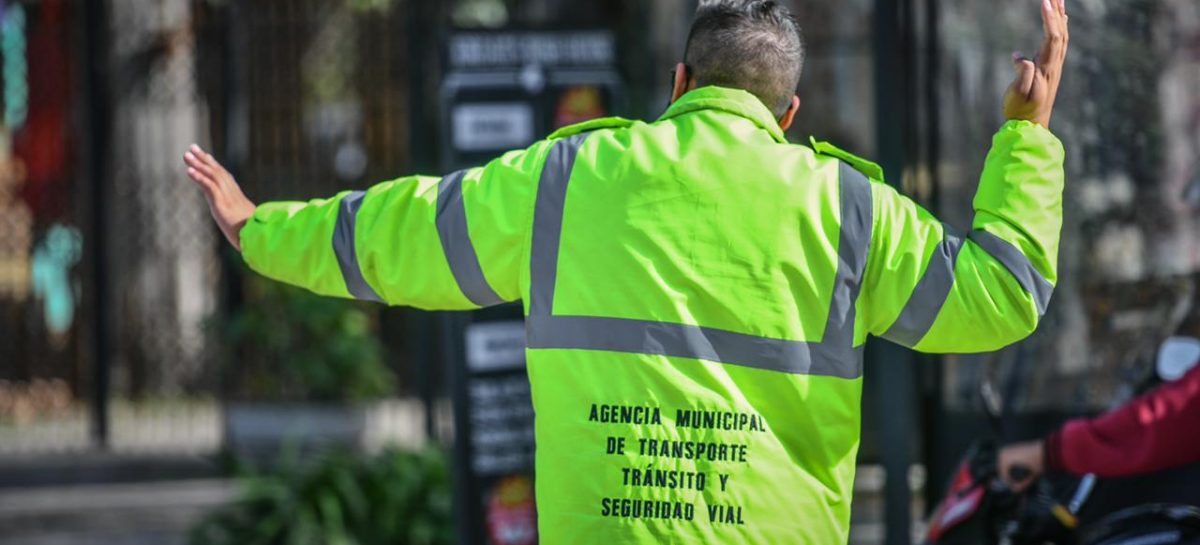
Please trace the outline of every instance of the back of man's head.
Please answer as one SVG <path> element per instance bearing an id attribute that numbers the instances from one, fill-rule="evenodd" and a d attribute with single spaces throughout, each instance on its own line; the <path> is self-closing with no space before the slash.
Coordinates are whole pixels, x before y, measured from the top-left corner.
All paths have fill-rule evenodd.
<path id="1" fill-rule="evenodd" d="M 796 91 L 804 59 L 804 51 L 799 26 L 787 8 L 778 2 L 769 0 L 702 0 L 690 31 L 684 59 L 698 87 L 713 85 L 741 89 L 756 95 L 778 118 L 786 112 Z"/>

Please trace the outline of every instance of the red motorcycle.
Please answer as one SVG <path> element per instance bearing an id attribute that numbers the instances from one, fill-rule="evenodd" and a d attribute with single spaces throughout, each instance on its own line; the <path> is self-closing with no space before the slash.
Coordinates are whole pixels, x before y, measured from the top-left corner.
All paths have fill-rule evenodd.
<path id="1" fill-rule="evenodd" d="M 1196 491 L 1197 499 L 1181 503 L 1137 502 L 1137 498 L 1156 498 L 1144 485 L 1154 484 L 1155 476 L 1137 479 L 1101 480 L 1094 476 L 1046 475 L 1022 493 L 1014 492 L 997 473 L 995 442 L 979 440 L 970 448 L 957 468 L 945 494 L 931 515 L 924 544 L 934 545 L 1200 545 L 1200 509 L 1192 504 L 1200 504 L 1200 466 L 1189 468 L 1158 478 L 1171 482 L 1177 488 Z M 985 411 L 998 437 L 1002 428 L 999 397 L 986 382 L 981 390 Z M 1017 482 L 1028 476 L 1019 473 L 1029 470 L 1017 467 L 1009 477 Z M 1129 505 L 1132 499 L 1133 505 L 1111 510 L 1112 505 Z"/>
<path id="2" fill-rule="evenodd" d="M 945 495 L 932 514 L 924 543 L 930 545 L 1165 545 L 1179 544 L 1200 545 L 1200 508 L 1188 505 L 1151 503 L 1127 508 L 1105 516 L 1092 523 L 1083 523 L 1079 512 L 1094 492 L 1098 479 L 1091 475 L 1080 478 L 1061 476 L 1044 477 L 1024 493 L 1015 493 L 997 476 L 995 460 L 996 450 L 991 443 L 979 442 L 972 447 L 960 465 Z"/>

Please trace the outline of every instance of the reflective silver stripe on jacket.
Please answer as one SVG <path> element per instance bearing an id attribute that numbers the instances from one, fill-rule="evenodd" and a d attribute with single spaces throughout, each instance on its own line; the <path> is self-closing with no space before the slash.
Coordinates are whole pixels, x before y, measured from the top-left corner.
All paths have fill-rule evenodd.
<path id="1" fill-rule="evenodd" d="M 852 379 L 861 376 L 862 348 L 854 346 L 855 302 L 859 294 L 873 224 L 870 185 L 866 177 L 844 164 L 840 166 L 841 229 L 839 239 L 838 264 L 827 322 L 822 342 L 807 342 L 764 337 L 693 325 L 607 317 L 555 315 L 553 308 L 565 199 L 575 158 L 587 135 L 581 134 L 554 143 L 542 171 L 536 198 L 532 239 L 529 314 L 527 321 L 527 346 L 532 349 L 577 349 L 674 356 L 797 374 L 829 376 Z"/>
<path id="2" fill-rule="evenodd" d="M 898 344 L 911 348 L 917 345 L 928 333 L 949 296 L 955 280 L 954 270 L 964 242 L 962 238 L 952 233 L 950 226 L 944 226 L 944 238 L 930 259 L 928 266 L 896 321 L 882 336 Z M 1012 244 L 984 230 L 973 230 L 967 238 L 1003 265 L 1014 277 L 1022 288 L 1033 297 L 1039 317 L 1044 314 L 1054 287 L 1037 271 L 1029 260 Z"/>
<path id="3" fill-rule="evenodd" d="M 963 244 L 963 239 L 953 233 L 948 225 L 943 225 L 943 239 L 936 248 L 922 277 L 918 282 L 896 321 L 882 336 L 887 339 L 906 347 L 913 347 L 926 335 L 944 304 L 952 288 L 954 281 L 954 269 Z"/>
<path id="4" fill-rule="evenodd" d="M 1053 285 L 1041 275 L 1021 251 L 1010 243 L 989 232 L 982 230 L 974 230 L 969 234 L 969 239 L 974 242 L 1003 265 L 1015 278 L 1020 286 L 1031 295 L 1035 303 L 1039 316 L 1044 315 L 1053 291 Z"/>
<path id="5" fill-rule="evenodd" d="M 693 325 L 618 318 L 583 316 L 531 316 L 526 321 L 529 348 L 594 350 L 659 355 L 702 360 L 795 374 L 817 375 L 855 378 L 860 375 L 861 347 L 834 348 L 833 343 L 813 343 L 770 338 Z"/>
<path id="6" fill-rule="evenodd" d="M 332 241 L 333 249 L 340 269 L 348 291 L 353 296 L 358 299 L 379 302 L 384 302 L 366 281 L 361 271 L 355 249 L 355 227 L 357 214 L 365 195 L 364 191 L 355 191 L 343 196 L 339 208 Z"/>
<path id="7" fill-rule="evenodd" d="M 545 162 L 540 176 L 535 203 L 531 253 L 531 279 L 529 309 L 529 315 L 551 315 L 557 274 L 557 265 L 567 187 L 577 154 L 588 134 L 584 133 L 557 141 L 553 144 Z"/>
<path id="8" fill-rule="evenodd" d="M 863 174 L 843 162 L 839 162 L 840 230 L 838 246 L 838 265 L 835 275 L 833 294 L 826 327 L 822 342 L 840 346 L 852 346 L 856 313 L 856 305 L 865 271 L 873 224 L 873 209 L 870 183 Z"/>
<path id="9" fill-rule="evenodd" d="M 461 184 L 467 170 L 461 170 L 445 176 L 439 181 L 438 190 L 436 221 L 437 232 L 446 258 L 453 276 L 464 295 L 474 304 L 481 307 L 493 306 L 505 302 L 488 283 L 485 277 L 473 243 L 469 235 L 464 201 L 463 201 Z"/>

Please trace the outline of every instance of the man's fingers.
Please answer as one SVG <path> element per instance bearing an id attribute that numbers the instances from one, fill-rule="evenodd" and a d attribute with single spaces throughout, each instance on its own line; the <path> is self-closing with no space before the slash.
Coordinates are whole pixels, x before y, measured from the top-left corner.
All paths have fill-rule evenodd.
<path id="1" fill-rule="evenodd" d="M 210 154 L 208 153 L 195 143 L 190 148 L 191 153 L 192 153 L 215 172 L 219 172 L 223 170 L 223 166 Z"/>
<path id="2" fill-rule="evenodd" d="M 207 197 L 211 197 L 215 196 L 218 189 L 216 181 L 211 177 L 202 173 L 194 168 L 190 167 L 186 171 L 190 179 L 200 187 L 205 192 Z"/>
<path id="3" fill-rule="evenodd" d="M 1066 50 L 1069 39 L 1069 17 L 1066 10 L 1066 0 L 1057 0 L 1057 6 L 1058 16 L 1057 20 L 1059 32 L 1062 38 L 1062 45 L 1060 53 L 1065 57 Z"/>
<path id="4" fill-rule="evenodd" d="M 1015 56 L 1014 61 L 1014 65 L 1017 75 L 1014 84 L 1020 95 L 1027 98 L 1031 96 L 1037 72 L 1037 67 L 1032 60 L 1023 57 Z"/>
<path id="5" fill-rule="evenodd" d="M 1043 0 L 1041 9 L 1044 29 L 1044 41 L 1037 60 L 1038 64 L 1047 66 L 1056 70 L 1060 66 L 1065 55 L 1066 33 L 1062 15 L 1055 4 L 1059 0 Z"/>
<path id="6" fill-rule="evenodd" d="M 212 168 L 205 163 L 191 151 L 190 151 L 184 154 L 184 160 L 187 166 L 215 179 L 215 173 Z"/>
<path id="7" fill-rule="evenodd" d="M 183 158 L 188 167 L 197 171 L 207 176 L 214 182 L 218 180 L 218 175 L 219 171 L 212 166 L 210 162 L 206 160 L 207 154 L 197 144 L 192 144 L 187 152 L 185 152 Z"/>
<path id="8" fill-rule="evenodd" d="M 1057 24 L 1058 11 L 1056 6 L 1057 0 L 1041 0 L 1041 15 L 1043 23 L 1044 37 L 1049 37 L 1057 31 Z"/>
<path id="9" fill-rule="evenodd" d="M 1063 44 L 1062 53 L 1065 59 L 1066 51 L 1069 41 L 1069 16 L 1066 11 L 1066 0 L 1060 0 L 1060 26 L 1063 38 Z"/>
<path id="10" fill-rule="evenodd" d="M 189 151 L 199 158 L 207 160 L 209 156 L 198 144 L 193 144 L 189 147 Z"/>
<path id="11" fill-rule="evenodd" d="M 215 189 L 217 184 L 213 177 L 190 166 L 187 170 L 188 177 L 203 187 Z"/>
<path id="12" fill-rule="evenodd" d="M 184 154 L 184 161 L 187 166 L 187 173 L 192 180 L 201 186 L 201 188 L 210 193 L 217 191 L 220 185 L 217 178 L 209 167 L 200 162 L 201 161 L 190 152 Z"/>

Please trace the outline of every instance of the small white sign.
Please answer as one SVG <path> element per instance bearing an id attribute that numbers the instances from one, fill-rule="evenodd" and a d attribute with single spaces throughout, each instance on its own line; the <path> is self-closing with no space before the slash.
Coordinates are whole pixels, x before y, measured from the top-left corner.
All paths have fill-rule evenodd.
<path id="1" fill-rule="evenodd" d="M 526 146 L 534 140 L 534 123 L 532 106 L 524 103 L 477 103 L 457 105 L 452 109 L 452 139 L 454 148 L 459 151 L 469 152 L 477 151 L 506 150 Z"/>
<path id="2" fill-rule="evenodd" d="M 465 329 L 466 361 L 469 370 L 477 372 L 497 371 L 522 368 L 525 364 L 525 329 L 522 321 L 506 321 L 471 324 Z"/>

